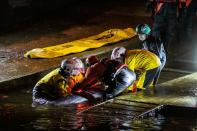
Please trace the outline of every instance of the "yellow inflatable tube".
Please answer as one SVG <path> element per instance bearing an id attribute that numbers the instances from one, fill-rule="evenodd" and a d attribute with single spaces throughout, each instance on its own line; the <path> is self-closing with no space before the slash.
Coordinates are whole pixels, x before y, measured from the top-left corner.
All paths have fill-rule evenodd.
<path id="1" fill-rule="evenodd" d="M 27 58 L 53 58 L 62 56 L 67 55 L 72 53 L 76 53 L 84 51 L 88 49 L 96 48 L 109 44 L 118 42 L 122 40 L 128 39 L 133 37 L 137 34 L 136 33 L 132 28 L 128 28 L 124 29 L 111 29 L 97 35 L 91 36 L 87 38 L 82 39 L 73 41 L 58 45 L 54 46 L 47 47 L 43 48 L 39 48 L 33 49 L 27 52 L 24 56 Z"/>

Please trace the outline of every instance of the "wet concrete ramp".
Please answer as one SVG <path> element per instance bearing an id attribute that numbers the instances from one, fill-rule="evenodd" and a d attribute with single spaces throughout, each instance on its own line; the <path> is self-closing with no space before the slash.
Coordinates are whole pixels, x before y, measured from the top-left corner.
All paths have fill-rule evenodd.
<path id="1" fill-rule="evenodd" d="M 133 120 L 137 118 L 144 118 L 144 117 L 153 115 L 157 114 L 161 110 L 165 112 L 169 110 L 177 112 L 196 112 L 197 94 L 197 73 L 193 73 L 193 74 L 188 75 L 163 83 L 159 85 L 155 88 L 151 88 L 137 93 L 135 94 L 131 94 L 123 95 L 118 97 L 113 100 L 110 100 L 87 109 L 77 113 L 85 118 L 93 117 L 93 118 L 102 123 L 110 122 L 110 123 Z"/>
<path id="2" fill-rule="evenodd" d="M 192 73 L 194 74 L 187 75 L 170 81 L 163 83 L 159 85 L 155 88 L 151 88 L 135 94 L 131 94 L 125 95 L 118 97 L 118 99 L 128 100 L 132 100 L 132 101 L 148 103 L 157 104 L 168 105 L 186 107 L 191 107 L 196 108 L 197 106 L 197 73 Z"/>
<path id="3" fill-rule="evenodd" d="M 110 100 L 106 102 L 102 103 L 87 109 L 77 113 L 78 114 L 85 118 L 89 119 L 91 117 L 92 118 L 100 124 L 109 122 L 112 123 L 120 122 L 121 123 L 123 121 L 130 121 L 136 119 L 154 115 L 156 113 L 160 110 L 162 109 L 163 105 L 154 104 L 139 102 L 137 102 L 129 100 L 119 99 L 118 98 L 116 99 Z M 88 119 L 87 121 L 89 121 Z"/>

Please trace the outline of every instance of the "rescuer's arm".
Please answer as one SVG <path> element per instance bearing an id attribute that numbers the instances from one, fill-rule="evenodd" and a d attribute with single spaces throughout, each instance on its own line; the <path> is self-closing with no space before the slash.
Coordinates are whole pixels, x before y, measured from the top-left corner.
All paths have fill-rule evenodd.
<path id="1" fill-rule="evenodd" d="M 94 68 L 90 67 L 88 68 L 87 68 L 84 80 L 80 83 L 78 84 L 76 84 L 78 85 L 74 87 L 72 92 L 74 93 L 75 92 L 79 90 L 81 90 L 85 89 L 93 83 L 93 80 L 94 82 L 97 78 L 98 80 L 98 78 L 94 70 Z"/>
<path id="2" fill-rule="evenodd" d="M 68 86 L 68 84 L 66 84 L 66 81 L 62 79 L 61 81 L 58 81 L 58 95 L 59 97 L 63 97 L 67 96 L 69 92 L 71 92 Z"/>

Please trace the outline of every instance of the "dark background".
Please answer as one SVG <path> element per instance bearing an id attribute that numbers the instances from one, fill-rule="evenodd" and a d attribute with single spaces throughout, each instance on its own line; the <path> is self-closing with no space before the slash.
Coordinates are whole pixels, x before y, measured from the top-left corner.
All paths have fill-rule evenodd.
<path id="1" fill-rule="evenodd" d="M 64 19 L 67 25 L 84 23 L 89 19 L 103 12 L 107 9 L 112 8 L 112 6 L 124 6 L 124 4 L 132 3 L 128 0 L 76 0 L 1 0 L 0 5 L 0 16 L 1 20 L 0 22 L 0 26 L 3 31 L 9 31 L 18 27 L 18 28 L 25 27 L 37 22 L 49 19 Z M 140 1 L 145 1 L 143 0 L 137 0 Z"/>

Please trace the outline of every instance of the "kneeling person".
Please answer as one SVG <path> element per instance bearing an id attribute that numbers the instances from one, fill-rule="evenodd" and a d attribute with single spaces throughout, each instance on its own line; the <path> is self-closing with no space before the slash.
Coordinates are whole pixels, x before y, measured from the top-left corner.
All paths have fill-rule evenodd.
<path id="1" fill-rule="evenodd" d="M 76 58 L 72 58 L 70 59 L 66 59 L 61 62 L 61 64 L 60 68 L 58 68 L 52 71 L 41 79 L 42 80 L 39 80 L 33 89 L 33 103 L 36 104 L 46 104 L 50 102 L 66 96 L 71 94 L 71 91 L 74 86 L 83 80 L 85 71 L 84 65 L 80 59 Z"/>

